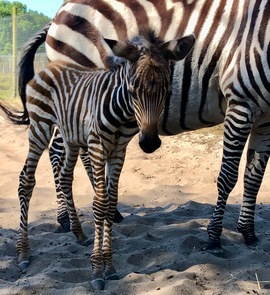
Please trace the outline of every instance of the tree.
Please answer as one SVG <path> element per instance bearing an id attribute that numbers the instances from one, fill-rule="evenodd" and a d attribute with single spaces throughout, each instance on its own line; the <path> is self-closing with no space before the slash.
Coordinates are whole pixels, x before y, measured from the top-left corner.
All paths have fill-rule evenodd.
<path id="1" fill-rule="evenodd" d="M 12 10 L 14 6 L 15 8 L 16 6 L 18 15 L 25 14 L 27 11 L 27 6 L 17 1 L 12 2 L 4 0 L 3 0 L 1 1 L 0 2 L 0 17 L 7 17 L 12 15 Z"/>
<path id="2" fill-rule="evenodd" d="M 32 36 L 32 34 L 40 29 L 51 20 L 50 18 L 41 13 L 41 14 L 36 11 L 31 10 L 27 10 L 27 6 L 17 1 L 12 2 L 4 0 L 5 1 L 0 1 L 0 55 L 8 55 L 12 53 L 12 12 L 14 5 L 17 9 L 17 28 L 18 32 L 17 34 L 18 38 L 17 43 L 18 48 L 21 48 L 24 43 Z"/>

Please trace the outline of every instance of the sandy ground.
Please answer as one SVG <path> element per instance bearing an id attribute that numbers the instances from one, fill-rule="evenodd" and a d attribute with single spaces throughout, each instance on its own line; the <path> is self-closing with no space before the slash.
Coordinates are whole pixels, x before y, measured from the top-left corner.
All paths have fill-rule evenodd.
<path id="1" fill-rule="evenodd" d="M 256 213 L 256 229 L 260 242 L 257 248 L 247 248 L 236 228 L 241 201 L 242 188 L 243 162 L 241 165 L 239 182 L 230 197 L 225 215 L 222 242 L 225 251 L 223 256 L 215 256 L 202 250 L 206 245 L 208 239 L 206 229 L 211 217 L 216 199 L 216 181 L 221 161 L 222 139 L 220 127 L 171 137 L 163 138 L 162 147 L 154 154 L 146 155 L 139 150 L 136 138 L 130 143 L 120 183 L 119 208 L 125 218 L 121 224 L 115 224 L 113 234 L 114 262 L 120 277 L 120 281 L 107 281 L 105 291 L 93 291 L 90 284 L 91 267 L 90 260 L 92 245 L 85 247 L 78 244 L 72 233 L 57 233 L 56 204 L 52 174 L 47 151 L 42 157 L 37 173 L 37 183 L 31 202 L 29 217 L 29 233 L 31 253 L 31 264 L 26 273 L 22 273 L 17 266 L 15 246 L 19 221 L 19 204 L 17 194 L 18 176 L 25 160 L 28 145 L 26 128 L 12 125 L 0 114 L 0 294 L 48 294 L 57 295 L 104 294 L 125 295 L 138 294 L 184 294 L 270 294 L 270 250 L 269 169 L 267 171 L 258 198 Z M 81 163 L 79 160 L 74 183 L 74 195 L 83 229 L 89 238 L 93 240 L 93 217 L 91 208 L 93 192 Z"/>

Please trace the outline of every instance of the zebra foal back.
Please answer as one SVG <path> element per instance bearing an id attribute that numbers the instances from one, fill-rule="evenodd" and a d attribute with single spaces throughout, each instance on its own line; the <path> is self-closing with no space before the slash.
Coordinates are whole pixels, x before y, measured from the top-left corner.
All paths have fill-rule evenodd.
<path id="1" fill-rule="evenodd" d="M 103 92 L 106 84 L 110 81 L 104 70 L 92 70 L 91 72 L 85 68 L 63 62 L 50 63 L 47 68 L 34 77 L 36 78 L 31 80 L 27 87 L 28 100 L 27 101 L 27 110 L 32 113 L 30 119 L 38 121 L 44 117 L 43 110 L 48 114 L 47 119 L 47 124 L 52 126 L 51 137 L 55 126 L 65 126 L 61 131 L 66 142 L 71 142 L 78 145 L 84 146 L 87 144 L 86 131 L 93 120 L 94 113 L 90 112 L 91 106 L 99 105 L 103 103 L 102 98 L 98 96 L 98 91 Z M 39 113 L 40 108 L 38 104 L 42 104 L 42 111 Z"/>

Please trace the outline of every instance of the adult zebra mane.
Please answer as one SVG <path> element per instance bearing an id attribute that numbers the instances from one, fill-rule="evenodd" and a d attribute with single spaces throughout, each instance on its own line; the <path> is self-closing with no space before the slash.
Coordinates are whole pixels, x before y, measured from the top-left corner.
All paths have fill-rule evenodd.
<path id="1" fill-rule="evenodd" d="M 158 36 L 157 35 L 154 30 L 148 28 L 144 28 L 140 30 L 139 34 L 138 34 L 131 39 L 132 44 L 139 46 L 149 47 L 150 46 L 155 46 L 157 47 L 161 45 L 164 41 Z"/>

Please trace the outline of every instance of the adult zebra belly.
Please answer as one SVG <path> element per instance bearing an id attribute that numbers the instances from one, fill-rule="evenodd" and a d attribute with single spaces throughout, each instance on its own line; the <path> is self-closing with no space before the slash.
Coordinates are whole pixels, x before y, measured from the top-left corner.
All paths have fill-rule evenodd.
<path id="1" fill-rule="evenodd" d="M 175 67 L 172 80 L 173 79 L 171 95 L 167 101 L 166 105 L 160 120 L 159 129 L 159 135 L 172 135 L 216 125 L 222 123 L 224 119 L 226 108 L 226 102 L 219 88 L 218 75 L 213 74 L 209 80 L 200 80 L 195 66 L 192 71 L 188 71 L 190 74 L 184 74 L 185 68 L 184 62 L 178 62 Z"/>

